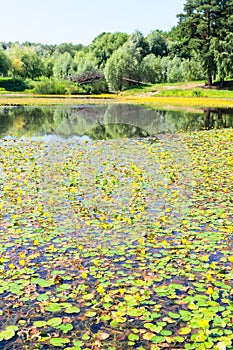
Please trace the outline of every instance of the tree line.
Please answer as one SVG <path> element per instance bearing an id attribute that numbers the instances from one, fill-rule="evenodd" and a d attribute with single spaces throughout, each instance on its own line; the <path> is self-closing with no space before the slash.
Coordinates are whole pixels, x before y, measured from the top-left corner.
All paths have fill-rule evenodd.
<path id="1" fill-rule="evenodd" d="M 46 93 L 57 90 L 62 93 L 69 87 L 71 94 L 89 90 L 89 92 L 119 91 L 126 89 L 135 84 L 145 83 L 159 83 L 198 80 L 205 80 L 211 86 L 214 80 L 219 80 L 222 86 L 226 78 L 232 78 L 233 72 L 233 0 L 186 0 L 183 9 L 183 13 L 177 15 L 178 21 L 177 25 L 167 32 L 155 30 L 145 37 L 139 30 L 130 35 L 121 32 L 109 33 L 104 32 L 99 35 L 87 46 L 80 44 L 65 43 L 58 45 L 48 45 L 26 42 L 21 44 L 17 42 L 0 43 L 0 75 L 23 79 L 34 85 L 37 92 Z M 66 85 L 63 80 L 67 80 Z"/>

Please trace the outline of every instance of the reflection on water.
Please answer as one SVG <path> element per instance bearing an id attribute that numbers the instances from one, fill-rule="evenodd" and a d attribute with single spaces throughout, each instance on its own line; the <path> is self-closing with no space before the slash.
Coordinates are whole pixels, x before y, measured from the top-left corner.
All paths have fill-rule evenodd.
<path id="1" fill-rule="evenodd" d="M 209 110 L 201 112 L 190 113 L 183 111 L 156 111 L 141 106 L 117 104 L 111 104 L 107 105 L 97 105 L 73 107 L 8 107 L 0 108 L 0 137 L 36 137 L 41 136 L 45 141 L 54 142 L 73 137 L 86 137 L 87 140 L 92 139 L 120 138 L 127 137 L 131 138 L 136 137 L 145 137 L 155 135 L 161 133 L 174 133 L 180 130 L 199 130 L 204 129 L 233 127 L 233 110 Z"/>

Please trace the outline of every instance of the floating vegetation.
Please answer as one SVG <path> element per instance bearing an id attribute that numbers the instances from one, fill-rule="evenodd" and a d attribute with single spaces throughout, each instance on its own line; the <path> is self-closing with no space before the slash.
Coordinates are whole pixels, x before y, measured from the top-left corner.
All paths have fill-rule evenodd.
<path id="1" fill-rule="evenodd" d="M 48 143 L 38 140 L 3 139 L 0 143 L 0 313 L 0 348 L 5 349 L 49 349 L 60 348 L 68 350 L 89 349 L 219 349 L 232 349 L 233 343 L 232 323 L 233 319 L 232 285 L 233 273 L 232 236 L 232 189 L 233 185 L 232 164 L 233 129 L 224 129 L 180 134 L 172 136 L 162 136 L 158 139 L 138 140 L 123 139 L 78 143 L 74 141 Z"/>
<path id="2" fill-rule="evenodd" d="M 229 98 L 209 97 L 177 97 L 149 96 L 129 96 L 109 94 L 101 94 L 103 95 L 75 96 L 77 97 L 61 95 L 62 96 L 27 95 L 18 96 L 0 95 L 0 106 L 30 106 L 53 105 L 70 105 L 91 104 L 117 103 L 124 103 L 146 105 L 151 107 L 164 109 L 165 108 L 191 108 L 195 109 L 200 108 L 233 108 L 233 100 Z"/>

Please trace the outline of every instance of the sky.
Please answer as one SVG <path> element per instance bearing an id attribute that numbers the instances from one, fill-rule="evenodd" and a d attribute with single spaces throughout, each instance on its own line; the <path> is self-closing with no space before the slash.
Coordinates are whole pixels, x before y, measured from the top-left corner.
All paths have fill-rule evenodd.
<path id="1" fill-rule="evenodd" d="M 119 31 L 131 34 L 136 30 L 140 30 L 145 36 L 153 30 L 157 29 L 167 31 L 177 24 L 177 20 L 176 15 L 182 12 L 185 0 L 0 0 L 0 41 L 5 42 L 9 41 L 13 42 L 17 41 L 21 43 L 26 41 L 47 44 L 59 44 L 65 42 L 77 44 L 89 45 L 96 36 L 103 32 L 114 32 Z"/>

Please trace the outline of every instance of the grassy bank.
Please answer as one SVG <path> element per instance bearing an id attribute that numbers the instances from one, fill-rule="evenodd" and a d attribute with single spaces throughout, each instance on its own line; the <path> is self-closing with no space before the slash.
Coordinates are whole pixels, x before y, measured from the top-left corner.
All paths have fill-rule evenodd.
<path id="1" fill-rule="evenodd" d="M 51 105 L 77 105 L 82 104 L 115 102 L 120 103 L 130 103 L 148 105 L 153 108 L 195 108 L 233 108 L 233 90 L 221 90 L 216 87 L 208 88 L 205 86 L 204 82 L 190 82 L 188 83 L 158 84 L 150 85 L 131 89 L 117 94 L 80 95 L 43 95 L 19 92 L 15 93 L 11 92 L 10 94 L 0 92 L 0 106 Z"/>
<path id="2" fill-rule="evenodd" d="M 171 97 L 152 95 L 153 96 L 145 95 L 133 95 L 129 96 L 125 95 L 111 95 L 106 94 L 104 95 L 80 96 L 62 96 L 30 95 L 15 96 L 3 95 L 0 98 L 0 106 L 24 106 L 31 105 L 29 106 L 38 105 L 72 105 L 104 103 L 128 103 L 146 105 L 155 108 L 174 108 L 178 109 L 187 108 L 193 109 L 200 108 L 233 108 L 233 99 L 216 97 L 185 97 L 169 96 Z"/>

